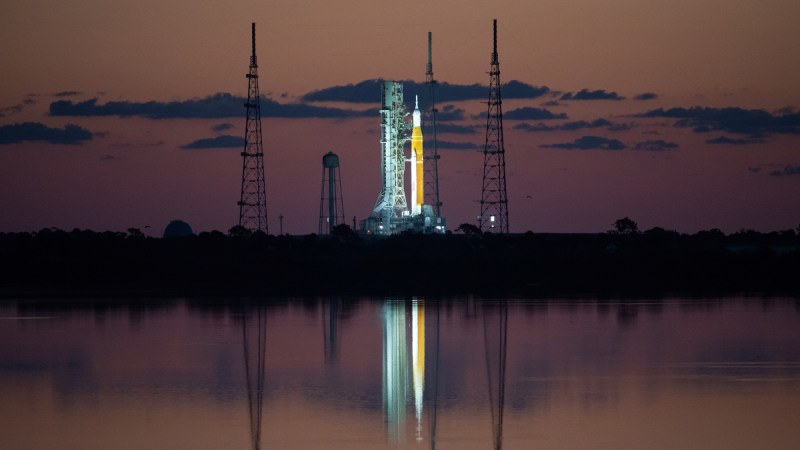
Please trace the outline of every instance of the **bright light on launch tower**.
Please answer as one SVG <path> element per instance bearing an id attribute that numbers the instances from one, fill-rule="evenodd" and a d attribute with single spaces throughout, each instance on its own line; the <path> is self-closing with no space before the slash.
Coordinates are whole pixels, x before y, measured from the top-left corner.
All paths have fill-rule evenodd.
<path id="1" fill-rule="evenodd" d="M 366 234 L 378 234 L 385 235 L 408 231 L 427 233 L 444 233 L 445 227 L 444 218 L 434 215 L 432 206 L 424 204 L 424 193 L 425 179 L 422 124 L 422 117 L 417 96 L 411 123 L 404 121 L 408 115 L 403 100 L 403 87 L 401 83 L 393 81 L 383 81 L 381 92 L 381 159 L 382 187 L 370 217 L 362 221 L 362 232 Z M 410 166 L 410 190 L 411 206 L 409 210 L 405 189 L 405 166 L 408 162 Z M 411 146 L 409 157 L 405 156 L 404 144 L 410 140 Z"/>
<path id="2" fill-rule="evenodd" d="M 404 187 L 405 159 L 403 149 L 405 140 L 403 119 L 406 113 L 405 107 L 403 103 L 403 87 L 401 83 L 390 81 L 384 81 L 381 100 L 382 104 L 380 112 L 381 116 L 381 150 L 382 188 L 372 214 L 379 216 L 384 223 L 388 224 L 393 217 L 401 217 L 407 213 L 407 205 Z"/>

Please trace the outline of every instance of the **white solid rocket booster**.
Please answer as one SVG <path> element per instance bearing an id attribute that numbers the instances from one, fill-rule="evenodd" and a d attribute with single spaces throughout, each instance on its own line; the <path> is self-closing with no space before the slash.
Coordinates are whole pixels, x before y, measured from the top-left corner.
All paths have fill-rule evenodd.
<path id="1" fill-rule="evenodd" d="M 412 215 L 417 215 L 421 214 L 422 207 L 424 200 L 424 193 L 423 188 L 424 184 L 423 153 L 423 137 L 421 127 L 421 115 L 418 104 L 418 96 L 415 96 L 415 108 L 413 112 L 413 125 L 411 141 L 411 153 L 410 157 L 411 173 L 411 191 Z"/>

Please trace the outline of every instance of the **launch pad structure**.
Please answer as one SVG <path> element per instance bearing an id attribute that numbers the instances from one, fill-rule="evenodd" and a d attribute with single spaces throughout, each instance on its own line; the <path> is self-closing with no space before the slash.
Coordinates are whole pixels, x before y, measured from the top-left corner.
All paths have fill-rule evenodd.
<path id="1" fill-rule="evenodd" d="M 403 96 L 403 85 L 395 81 L 383 81 L 381 88 L 381 167 L 382 181 L 381 190 L 372 212 L 369 217 L 361 222 L 361 233 L 368 235 L 387 235 L 405 232 L 415 232 L 428 234 L 445 232 L 445 219 L 434 213 L 434 205 L 423 204 L 425 180 L 422 126 L 418 100 L 416 101 L 411 124 L 405 121 L 407 114 Z M 405 191 L 406 163 L 410 166 L 410 205 Z M 411 141 L 409 157 L 405 154 L 405 143 Z"/>

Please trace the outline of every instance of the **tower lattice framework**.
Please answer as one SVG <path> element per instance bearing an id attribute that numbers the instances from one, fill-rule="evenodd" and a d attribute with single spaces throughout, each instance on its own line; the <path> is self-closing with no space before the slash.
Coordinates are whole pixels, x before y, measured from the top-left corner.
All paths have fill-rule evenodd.
<path id="1" fill-rule="evenodd" d="M 404 184 L 405 168 L 406 160 L 403 149 L 408 136 L 408 130 L 402 119 L 406 116 L 406 110 L 403 104 L 403 84 L 393 81 L 383 81 L 382 86 L 381 129 L 381 156 L 382 188 L 372 212 L 387 223 L 391 217 L 400 217 L 408 210 Z"/>
<path id="2" fill-rule="evenodd" d="M 239 225 L 251 231 L 262 231 L 268 234 L 267 210 L 264 169 L 261 116 L 256 51 L 255 23 L 252 23 L 252 54 L 250 60 L 249 71 L 246 75 L 248 82 L 248 98 L 245 104 L 246 112 L 245 141 L 244 148 L 241 154 L 243 158 L 241 193 L 239 204 Z"/>
<path id="3" fill-rule="evenodd" d="M 437 142 L 436 116 L 437 110 L 435 104 L 435 89 L 436 83 L 434 76 L 432 62 L 432 33 L 428 31 L 428 61 L 426 67 L 426 83 L 429 88 L 430 117 L 432 146 L 425 146 L 424 169 L 424 203 L 433 206 L 434 213 L 437 217 L 442 215 L 440 209 L 442 205 L 439 194 L 438 161 L 440 157 L 438 153 Z"/>
<path id="4" fill-rule="evenodd" d="M 503 134 L 502 105 L 500 75 L 497 47 L 497 23 L 496 18 L 493 22 L 493 51 L 491 55 L 491 60 L 488 107 L 483 172 L 482 194 L 480 203 L 479 228 L 483 231 L 491 231 L 501 233 L 509 233 L 505 162 L 505 152 Z"/>

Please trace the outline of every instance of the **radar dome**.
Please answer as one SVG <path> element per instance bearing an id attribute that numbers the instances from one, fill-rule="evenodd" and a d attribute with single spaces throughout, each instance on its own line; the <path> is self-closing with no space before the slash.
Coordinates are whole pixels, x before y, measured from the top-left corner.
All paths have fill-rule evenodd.
<path id="1" fill-rule="evenodd" d="M 191 226 L 187 223 L 181 220 L 172 220 L 167 226 L 164 231 L 163 237 L 166 238 L 177 237 L 190 236 L 194 234 Z"/>

